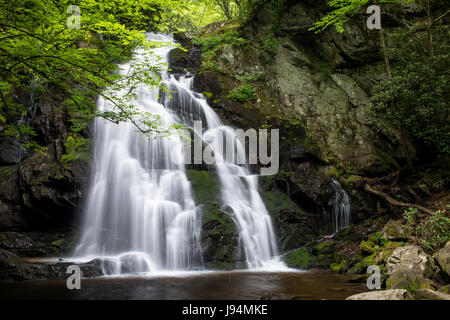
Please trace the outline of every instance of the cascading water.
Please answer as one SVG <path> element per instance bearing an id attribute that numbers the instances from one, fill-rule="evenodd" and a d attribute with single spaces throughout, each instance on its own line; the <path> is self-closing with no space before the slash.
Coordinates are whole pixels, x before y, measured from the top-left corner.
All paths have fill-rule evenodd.
<path id="1" fill-rule="evenodd" d="M 332 178 L 332 186 L 334 195 L 330 200 L 330 205 L 332 210 L 333 220 L 333 225 L 334 231 L 333 235 L 337 233 L 340 230 L 349 227 L 352 222 L 351 219 L 351 209 L 350 200 L 347 194 L 338 181 Z"/>
<path id="2" fill-rule="evenodd" d="M 163 138 L 152 140 L 137 133 L 134 126 L 128 123 L 112 124 L 98 118 L 95 122 L 95 162 L 86 207 L 81 239 L 74 256 L 90 259 L 99 258 L 110 262 L 104 268 L 105 274 L 113 274 L 156 271 L 161 270 L 191 270 L 202 266 L 200 241 L 201 227 L 200 212 L 196 207 L 191 193 L 190 184 L 185 174 L 185 166 L 179 161 L 184 157 L 182 140 L 178 137 Z M 214 153 L 215 165 L 222 187 L 223 208 L 229 210 L 238 228 L 247 266 L 251 268 L 263 267 L 275 269 L 283 268 L 284 264 L 277 259 L 278 252 L 270 216 L 258 192 L 257 176 L 250 175 L 247 165 L 236 165 L 236 157 L 244 157 L 245 150 L 230 127 L 224 126 L 217 115 L 208 105 L 205 98 L 192 90 L 193 77 L 183 76 L 178 79 L 163 72 L 163 81 L 172 93 L 160 104 L 158 97 L 158 88 L 143 85 L 138 89 L 135 104 L 143 110 L 160 115 L 164 126 L 180 122 L 191 128 L 193 120 L 202 120 L 206 125 L 206 130 L 203 134 L 204 140 Z M 222 146 L 223 139 L 230 139 L 237 153 L 230 159 L 225 155 Z M 152 50 L 167 63 L 171 45 Z M 148 39 L 154 41 L 173 42 L 173 37 L 164 35 L 149 34 Z M 112 105 L 99 98 L 98 107 L 102 110 L 113 110 Z M 126 72 L 131 66 L 127 64 L 121 66 L 122 72 Z M 137 58 L 144 55 L 144 51 L 137 51 Z"/>
<path id="3" fill-rule="evenodd" d="M 173 76 L 165 80 L 169 90 L 175 92 L 172 97 L 166 99 L 166 105 L 177 112 L 185 125 L 192 127 L 193 121 L 201 121 L 206 124 L 205 132 L 196 132 L 196 136 L 203 136 L 203 142 L 209 146 L 214 155 L 214 162 L 216 170 L 221 182 L 223 207 L 234 219 L 239 231 L 241 245 L 244 251 L 247 268 L 265 268 L 280 269 L 285 265 L 277 259 L 278 254 L 276 237 L 274 233 L 270 216 L 259 194 L 257 177 L 250 174 L 248 166 L 237 164 L 246 162 L 245 149 L 232 128 L 223 125 L 218 116 L 209 106 L 205 98 L 193 92 L 193 77 L 187 76 L 181 76 L 178 80 Z M 238 163 L 239 159 L 245 160 Z"/>
<path id="4" fill-rule="evenodd" d="M 147 138 L 137 132 L 135 127 L 128 123 L 114 124 L 98 118 L 95 122 L 95 160 L 87 202 L 81 240 L 75 252 L 75 257 L 102 258 L 110 263 L 105 264 L 104 273 L 111 274 L 168 270 L 193 269 L 202 265 L 200 242 L 201 225 L 200 214 L 195 205 L 186 175 L 184 166 L 179 160 L 183 158 L 182 143 L 180 137 L 170 137 L 155 139 Z M 174 115 L 158 102 L 158 88 L 142 85 L 137 90 L 137 98 L 134 104 L 144 110 L 161 116 L 162 125 L 166 126 L 176 123 Z M 172 47 L 166 46 L 152 50 L 154 54 L 167 60 L 167 56 Z M 174 41 L 171 37 L 153 34 L 148 37 L 154 41 L 169 42 Z M 113 110 L 111 104 L 100 98 L 97 105 L 100 110 Z M 131 64 L 124 64 L 120 69 L 125 74 L 130 70 Z M 136 52 L 137 59 L 144 55 L 144 50 Z"/>

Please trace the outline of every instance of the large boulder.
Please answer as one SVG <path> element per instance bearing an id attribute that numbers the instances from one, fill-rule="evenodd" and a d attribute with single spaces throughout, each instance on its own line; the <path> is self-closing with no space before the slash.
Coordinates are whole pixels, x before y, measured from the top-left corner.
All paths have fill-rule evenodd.
<path id="1" fill-rule="evenodd" d="M 431 276 L 435 267 L 432 258 L 427 254 L 423 250 L 417 246 L 410 245 L 412 246 L 407 246 L 396 248 L 393 252 L 389 257 L 387 261 L 387 272 L 389 275 L 399 271 L 406 273 L 410 273 L 414 272 L 422 275 L 426 277 Z"/>
<path id="2" fill-rule="evenodd" d="M 416 289 L 434 289 L 433 281 L 426 279 L 431 278 L 435 270 L 435 266 L 432 258 L 417 246 L 406 246 L 395 249 L 392 254 L 388 257 L 386 265 L 388 277 L 386 284 L 387 289 L 413 288 Z"/>
<path id="3" fill-rule="evenodd" d="M 442 271 L 447 280 L 450 280 L 450 241 L 446 243 L 445 247 L 436 252 L 434 256 L 435 260 Z"/>

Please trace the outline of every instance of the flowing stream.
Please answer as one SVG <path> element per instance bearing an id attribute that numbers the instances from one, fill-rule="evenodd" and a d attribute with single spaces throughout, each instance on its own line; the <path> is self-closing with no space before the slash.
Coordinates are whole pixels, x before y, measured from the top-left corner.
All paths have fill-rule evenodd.
<path id="1" fill-rule="evenodd" d="M 104 274 L 143 273 L 176 270 L 197 270 L 202 268 L 201 231 L 201 212 L 197 207 L 193 198 L 190 184 L 185 173 L 185 166 L 180 159 L 184 159 L 184 146 L 182 138 L 176 135 L 157 139 L 148 138 L 136 132 L 136 128 L 130 123 L 113 124 L 98 118 L 95 122 L 95 156 L 87 202 L 85 208 L 81 237 L 74 256 L 85 259 L 102 258 L 104 262 Z M 170 76 L 166 70 L 162 75 L 163 82 L 173 93 L 160 96 L 159 88 L 142 85 L 137 89 L 137 99 L 133 102 L 141 109 L 160 116 L 164 127 L 179 122 L 191 128 L 194 120 L 202 120 L 204 128 L 197 133 L 214 154 L 216 171 L 221 182 L 222 208 L 232 216 L 238 229 L 245 259 L 248 268 L 282 269 L 285 265 L 278 260 L 277 242 L 273 229 L 271 219 L 259 194 L 257 176 L 251 175 L 247 165 L 238 165 L 236 159 L 245 156 L 245 150 L 230 127 L 224 126 L 217 115 L 208 105 L 205 98 L 192 90 L 193 77 L 189 75 L 178 77 Z M 168 55 L 174 45 L 167 45 L 151 50 L 164 62 L 168 63 Z M 147 34 L 148 40 L 174 43 L 171 35 Z M 237 151 L 231 158 L 226 154 L 221 142 L 228 139 Z M 112 104 L 100 98 L 97 105 L 100 110 L 114 111 Z M 125 74 L 132 68 L 131 64 L 120 65 L 121 72 Z M 145 59 L 145 50 L 137 50 L 135 59 Z"/>

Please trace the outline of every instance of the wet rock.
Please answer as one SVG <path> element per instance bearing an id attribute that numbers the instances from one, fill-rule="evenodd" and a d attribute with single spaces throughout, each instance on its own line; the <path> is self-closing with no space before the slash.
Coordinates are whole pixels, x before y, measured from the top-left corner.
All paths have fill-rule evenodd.
<path id="1" fill-rule="evenodd" d="M 187 170 L 186 174 L 189 180 L 192 184 L 192 190 L 195 201 L 202 213 L 202 237 L 201 241 L 203 253 L 204 264 L 207 268 L 220 269 L 232 269 L 243 262 L 238 246 L 238 240 L 239 236 L 233 219 L 229 212 L 221 206 L 221 197 L 220 182 L 215 174 L 205 171 Z"/>
<path id="2" fill-rule="evenodd" d="M 17 164 L 28 154 L 21 146 L 19 141 L 10 137 L 6 136 L 0 136 L 0 151 L 1 149 L 0 158 L 0 165 L 12 165 Z"/>
<path id="3" fill-rule="evenodd" d="M 368 292 L 359 294 L 353 295 L 345 299 L 348 300 L 407 300 L 411 298 L 411 296 L 406 289 L 395 289 L 391 290 L 384 290 Z"/>
<path id="4" fill-rule="evenodd" d="M 0 249 L 0 281 L 14 281 L 37 280 L 65 280 L 69 276 L 67 273 L 67 268 L 75 263 L 67 262 L 59 262 L 55 263 L 43 262 L 39 263 L 35 262 L 32 263 L 22 259 L 13 253 L 2 249 Z M 81 264 L 77 264 L 80 268 L 83 277 L 98 277 L 103 275 L 101 261 L 94 260 L 90 262 Z"/>
<path id="5" fill-rule="evenodd" d="M 69 168 L 65 166 L 58 160 L 63 152 L 61 144 L 56 142 L 47 147 L 47 156 L 36 152 L 31 156 L 22 162 L 19 168 L 21 187 L 24 193 L 23 198 L 24 205 L 34 212 L 39 214 L 40 219 L 44 219 L 62 221 L 70 217 L 77 207 L 82 197 L 82 188 L 85 184 L 89 176 L 88 165 L 86 162 L 73 162 Z"/>

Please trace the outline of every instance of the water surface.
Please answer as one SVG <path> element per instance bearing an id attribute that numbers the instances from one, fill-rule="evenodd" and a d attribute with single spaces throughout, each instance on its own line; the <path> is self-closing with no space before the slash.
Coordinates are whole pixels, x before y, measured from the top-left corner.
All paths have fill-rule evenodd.
<path id="1" fill-rule="evenodd" d="M 135 299 L 158 300 L 225 300 L 280 299 L 295 300 L 344 299 L 351 295 L 367 291 L 363 285 L 348 282 L 349 276 L 323 272 L 287 272 L 281 273 L 234 271 L 232 272 L 182 273 L 171 275 L 162 275 L 154 277 L 109 277 L 90 279 L 82 279 L 80 290 L 68 290 L 64 280 L 52 281 L 31 281 L 7 284 L 0 284 L 0 299 L 67 299 L 71 300 L 90 299 Z"/>

